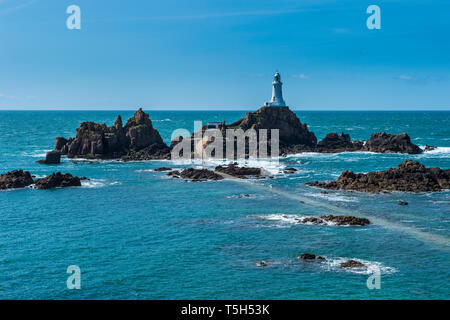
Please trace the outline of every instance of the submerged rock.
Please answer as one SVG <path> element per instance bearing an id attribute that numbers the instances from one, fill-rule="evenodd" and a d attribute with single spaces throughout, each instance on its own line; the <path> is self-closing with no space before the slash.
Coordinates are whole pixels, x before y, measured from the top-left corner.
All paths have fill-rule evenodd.
<path id="1" fill-rule="evenodd" d="M 87 178 L 81 178 L 74 176 L 73 177 L 70 173 L 62 174 L 58 172 L 51 175 L 41 179 L 36 180 L 35 187 L 39 189 L 50 189 L 60 187 L 66 187 L 81 186 L 81 180 Z"/>
<path id="2" fill-rule="evenodd" d="M 304 260 L 315 260 L 316 258 L 315 254 L 308 253 L 304 253 L 299 256 L 299 259 Z"/>
<path id="3" fill-rule="evenodd" d="M 424 149 L 424 151 L 431 151 L 437 149 L 437 147 L 436 146 L 432 146 L 426 145 Z"/>
<path id="4" fill-rule="evenodd" d="M 372 134 L 370 138 L 364 146 L 363 150 L 374 152 L 385 153 L 398 153 L 419 154 L 424 151 L 418 146 L 412 143 L 408 134 L 404 133 L 396 135 L 388 134 L 384 132 Z"/>
<path id="5" fill-rule="evenodd" d="M 408 205 L 408 202 L 399 200 L 397 202 L 398 205 L 404 206 Z"/>
<path id="6" fill-rule="evenodd" d="M 172 170 L 172 168 L 166 167 L 162 167 L 154 169 L 155 172 L 159 172 L 168 171 Z"/>
<path id="7" fill-rule="evenodd" d="M 0 175 L 0 190 L 9 189 L 23 188 L 30 185 L 34 183 L 34 182 L 30 173 L 31 172 L 20 170 L 13 170 L 13 171 L 5 173 Z"/>
<path id="8" fill-rule="evenodd" d="M 267 264 L 266 261 L 260 261 L 255 264 L 260 267 L 264 267 L 268 265 Z"/>
<path id="9" fill-rule="evenodd" d="M 54 151 L 47 152 L 46 155 L 46 159 L 44 160 L 39 160 L 38 163 L 45 164 L 60 164 L 61 160 L 61 152 L 56 150 L 52 150 Z"/>
<path id="10" fill-rule="evenodd" d="M 360 262 L 355 260 L 348 260 L 348 261 L 340 263 L 340 267 L 343 268 L 367 268 L 367 266 Z"/>
<path id="11" fill-rule="evenodd" d="M 315 217 L 307 217 L 300 221 L 304 224 L 311 223 L 316 225 L 321 224 L 325 223 L 324 222 L 323 220 Z"/>
<path id="12" fill-rule="evenodd" d="M 378 193 L 382 191 L 426 192 L 439 191 L 446 189 L 450 189 L 450 169 L 444 170 L 438 168 L 427 168 L 421 163 L 408 160 L 398 165 L 398 168 L 393 168 L 383 171 L 356 174 L 351 171 L 344 171 L 336 181 L 326 182 L 317 182 L 306 183 L 307 185 L 336 190 L 340 189 L 345 190 L 355 190 L 365 192 Z"/>

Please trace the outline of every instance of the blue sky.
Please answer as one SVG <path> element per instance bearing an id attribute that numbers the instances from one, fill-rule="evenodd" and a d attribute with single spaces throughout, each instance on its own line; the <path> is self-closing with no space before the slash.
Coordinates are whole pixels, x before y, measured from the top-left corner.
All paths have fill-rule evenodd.
<path id="1" fill-rule="evenodd" d="M 148 109 L 191 109 L 254 110 L 270 99 L 272 78 L 276 69 L 281 73 L 285 99 L 290 108 L 303 110 L 450 110 L 450 2 L 446 0 L 335 1 L 329 0 L 168 0 L 162 1 L 120 0 L 0 0 L 0 109 L 135 109 L 138 105 Z M 73 3 L 81 7 L 82 30 L 66 29 L 66 8 Z M 372 4 L 381 6 L 382 30 L 368 30 L 366 8 Z"/>

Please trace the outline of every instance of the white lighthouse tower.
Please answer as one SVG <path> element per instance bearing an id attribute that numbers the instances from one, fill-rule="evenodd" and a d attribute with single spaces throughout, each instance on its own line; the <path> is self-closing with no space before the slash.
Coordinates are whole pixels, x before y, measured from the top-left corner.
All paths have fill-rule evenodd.
<path id="1" fill-rule="evenodd" d="M 283 101 L 282 90 L 282 84 L 283 84 L 280 79 L 280 75 L 277 71 L 274 76 L 274 80 L 272 84 L 273 85 L 272 92 L 272 97 L 270 102 L 266 102 L 264 106 L 286 106 L 286 104 L 284 100 Z"/>

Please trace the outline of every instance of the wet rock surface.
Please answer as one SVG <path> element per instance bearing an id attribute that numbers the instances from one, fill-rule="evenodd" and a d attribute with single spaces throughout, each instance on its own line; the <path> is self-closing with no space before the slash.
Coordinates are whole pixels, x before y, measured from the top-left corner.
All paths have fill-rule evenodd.
<path id="1" fill-rule="evenodd" d="M 322 219 L 326 221 L 332 222 L 339 226 L 364 226 L 370 224 L 370 223 L 369 219 L 365 218 L 360 218 L 352 216 L 337 216 L 329 215 L 327 216 L 321 216 L 321 220 Z"/>
<path id="2" fill-rule="evenodd" d="M 70 173 L 62 174 L 58 172 L 51 175 L 41 179 L 36 180 L 35 184 L 35 188 L 40 189 L 51 189 L 60 187 L 62 188 L 66 187 L 70 187 L 81 186 L 81 180 L 85 180 L 87 178 L 81 178 L 74 176 L 73 177 Z"/>
<path id="3" fill-rule="evenodd" d="M 408 160 L 398 165 L 398 168 L 393 168 L 383 171 L 365 173 L 354 173 L 351 171 L 344 171 L 336 181 L 326 182 L 317 182 L 305 183 L 308 185 L 323 188 L 336 190 L 340 189 L 345 190 L 353 190 L 365 192 L 378 193 L 382 191 L 426 192 L 438 191 L 450 189 L 450 169 L 444 170 L 437 168 L 427 168 L 421 163 Z"/>
<path id="4" fill-rule="evenodd" d="M 320 218 L 314 217 L 308 217 L 301 220 L 300 222 L 304 224 L 308 224 L 321 225 L 326 223 L 327 222 L 331 222 L 337 225 L 338 226 L 364 226 L 370 224 L 370 220 L 366 218 L 360 218 L 352 216 L 340 216 L 329 215 L 325 216 L 321 216 Z"/>
<path id="5" fill-rule="evenodd" d="M 13 171 L 5 173 L 0 175 L 0 190 L 11 189 L 23 188 L 28 186 L 34 183 L 33 179 L 30 173 L 31 172 L 20 170 L 13 170 Z"/>
<path id="6" fill-rule="evenodd" d="M 154 169 L 155 173 L 156 172 L 171 171 L 172 169 L 173 168 L 165 167 L 162 167 Z"/>
<path id="7" fill-rule="evenodd" d="M 316 255 L 314 254 L 308 253 L 304 253 L 299 256 L 299 259 L 304 260 L 314 260 L 316 259 Z"/>
<path id="8" fill-rule="evenodd" d="M 340 263 L 340 267 L 343 268 L 367 268 L 367 266 L 360 262 L 355 260 L 347 260 L 347 261 Z"/>
<path id="9" fill-rule="evenodd" d="M 215 181 L 225 179 L 220 175 L 218 174 L 213 171 L 206 169 L 199 169 L 190 168 L 183 170 L 179 175 L 181 178 L 190 180 L 194 182 L 198 182 L 205 181 L 213 180 Z"/>

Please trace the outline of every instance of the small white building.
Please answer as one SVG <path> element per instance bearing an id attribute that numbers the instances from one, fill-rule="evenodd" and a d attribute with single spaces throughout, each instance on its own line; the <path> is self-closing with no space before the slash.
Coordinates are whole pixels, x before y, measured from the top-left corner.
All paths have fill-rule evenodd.
<path id="1" fill-rule="evenodd" d="M 277 71 L 274 76 L 274 80 L 272 84 L 273 85 L 272 92 L 272 97 L 270 102 L 266 102 L 264 106 L 282 106 L 282 107 L 286 106 L 286 104 L 283 98 L 282 93 L 282 86 L 283 84 L 280 79 L 280 75 Z"/>

